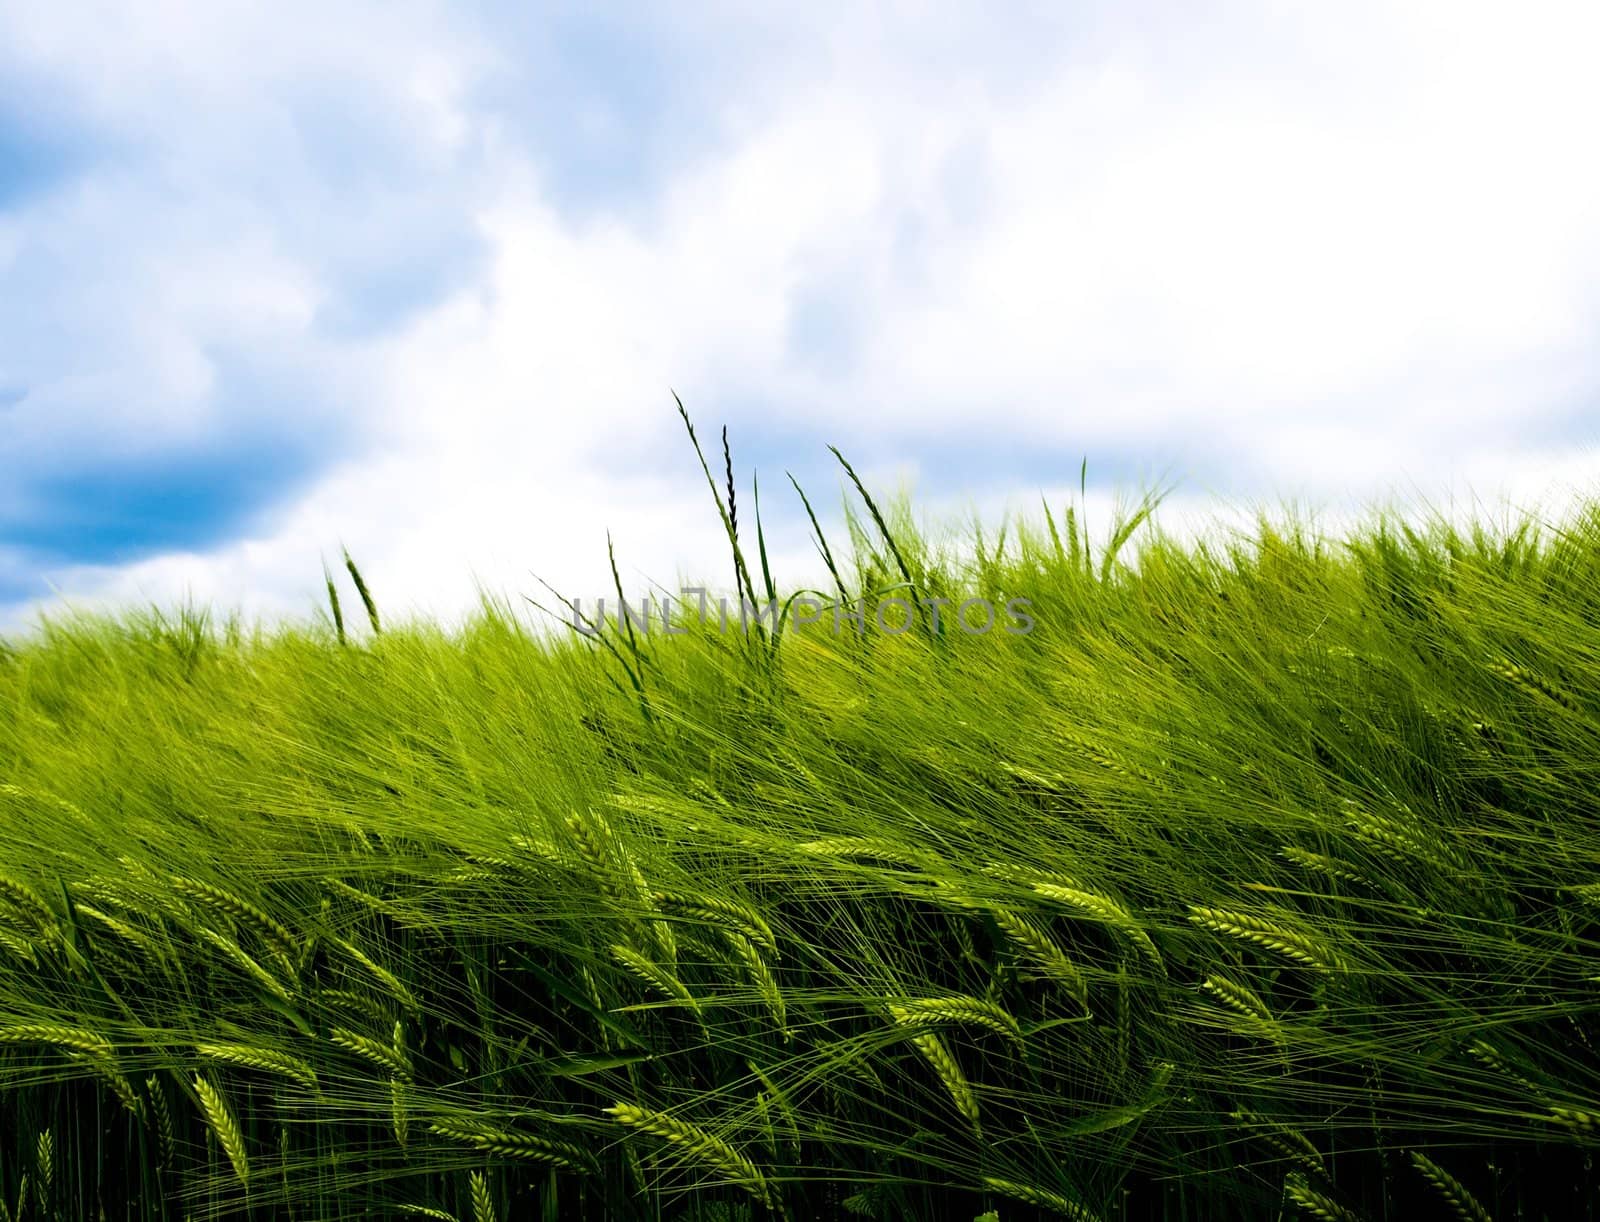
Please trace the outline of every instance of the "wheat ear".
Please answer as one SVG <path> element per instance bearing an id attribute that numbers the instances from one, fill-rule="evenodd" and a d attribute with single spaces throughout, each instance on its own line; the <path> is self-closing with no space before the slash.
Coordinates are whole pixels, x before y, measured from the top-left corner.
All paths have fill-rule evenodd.
<path id="1" fill-rule="evenodd" d="M 733 948 L 743 964 L 752 982 L 756 987 L 773 1018 L 776 1026 L 786 1041 L 792 1039 L 793 1034 L 787 1026 L 785 1002 L 775 977 L 756 945 L 744 934 L 731 930 L 723 930 L 725 939 Z"/>
<path id="2" fill-rule="evenodd" d="M 1040 928 L 1026 919 L 1003 908 L 989 907 L 988 912 L 1005 935 L 1025 953 L 1042 975 L 1062 985 L 1082 1005 L 1087 1006 L 1087 981 L 1076 965 L 1056 943 Z"/>
<path id="3" fill-rule="evenodd" d="M 113 1058 L 80 1053 L 71 1054 L 82 1060 L 98 1075 L 104 1079 L 130 1113 L 140 1120 L 144 1119 L 143 1103 L 130 1082 L 121 1072 Z"/>
<path id="4" fill-rule="evenodd" d="M 1338 859 L 1307 850 L 1297 845 L 1285 845 L 1278 851 L 1281 857 L 1300 866 L 1346 882 L 1372 887 L 1377 886 L 1372 881 Z"/>
<path id="5" fill-rule="evenodd" d="M 331 1027 L 328 1035 L 332 1042 L 396 1076 L 409 1080 L 412 1076 L 412 1065 L 403 1048 L 394 1047 L 372 1038 L 342 1027 Z"/>
<path id="6" fill-rule="evenodd" d="M 37 969 L 39 965 L 37 948 L 27 938 L 4 929 L 0 929 L 0 946 L 33 969 Z"/>
<path id="7" fill-rule="evenodd" d="M 475 1222 L 496 1222 L 497 1217 L 486 1179 L 483 1173 L 474 1171 L 470 1177 L 470 1186 Z"/>
<path id="8" fill-rule="evenodd" d="M 48 1128 L 40 1132 L 36 1142 L 36 1152 L 35 1167 L 40 1185 L 40 1198 L 42 1203 L 49 1197 L 54 1178 L 54 1147 L 53 1134 Z"/>
<path id="9" fill-rule="evenodd" d="M 64 940 L 60 923 L 53 911 L 38 894 L 25 884 L 4 875 L 0 875 L 0 898 L 4 900 L 33 926 L 46 943 L 53 946 L 58 945 Z"/>
<path id="10" fill-rule="evenodd" d="M 701 1013 L 699 1003 L 682 982 L 665 969 L 631 947 L 619 944 L 610 947 L 611 956 L 626 969 L 671 999 L 683 1002 L 697 1014 Z"/>
<path id="11" fill-rule="evenodd" d="M 1591 1134 L 1600 1128 L 1600 1111 L 1593 1111 L 1564 1106 L 1556 1106 L 1551 1108 L 1548 1118 L 1550 1122 Z"/>
<path id="12" fill-rule="evenodd" d="M 159 1079 L 153 1075 L 146 1079 L 145 1084 L 147 1093 L 151 1102 L 151 1110 L 154 1114 L 162 1158 L 169 1164 L 175 1152 L 175 1130 L 171 1109 Z"/>
<path id="13" fill-rule="evenodd" d="M 193 1084 L 206 1120 L 230 1161 L 241 1183 L 248 1183 L 249 1171 L 247 1155 L 242 1133 L 220 1090 L 203 1076 L 196 1075 Z"/>
<path id="14" fill-rule="evenodd" d="M 1359 839 L 1386 856 L 1403 864 L 1418 860 L 1444 873 L 1459 873 L 1459 866 L 1423 838 L 1427 834 L 1398 820 L 1368 812 L 1347 801 L 1347 825 Z"/>
<path id="15" fill-rule="evenodd" d="M 75 910 L 78 914 L 87 916 L 96 921 L 116 937 L 136 948 L 163 969 L 167 966 L 168 960 L 164 951 L 145 933 L 133 925 L 88 904 L 76 903 Z"/>
<path id="16" fill-rule="evenodd" d="M 1582 707 L 1573 696 L 1557 685 L 1527 669 L 1517 666 L 1503 656 L 1487 664 L 1489 670 L 1525 689 L 1543 696 L 1571 711 L 1578 711 Z"/>
<path id="17" fill-rule="evenodd" d="M 946 1088 L 957 1109 L 971 1125 L 975 1136 L 981 1136 L 979 1107 L 976 1095 L 947 1046 L 935 1033 L 922 1033 L 912 1037 L 912 1042 L 932 1067 Z"/>
<path id="18" fill-rule="evenodd" d="M 287 987 L 275 976 L 240 947 L 233 939 L 205 926 L 197 926 L 195 932 L 222 952 L 243 971 L 286 1005 L 293 1006 L 294 1000 Z"/>
<path id="19" fill-rule="evenodd" d="M 1035 893 L 1063 904 L 1106 924 L 1120 933 L 1147 959 L 1161 976 L 1167 975 L 1164 962 L 1154 943 L 1128 911 L 1107 897 L 1081 888 L 1063 886 L 1049 882 L 1036 882 L 1032 885 Z"/>
<path id="20" fill-rule="evenodd" d="M 597 1171 L 598 1167 L 593 1155 L 576 1145 L 535 1134 L 510 1132 L 474 1121 L 457 1122 L 446 1119 L 432 1122 L 428 1128 L 435 1134 L 470 1144 L 485 1152 L 504 1157 L 541 1161 L 574 1170 Z"/>
<path id="21" fill-rule="evenodd" d="M 292 963 L 296 942 L 291 932 L 258 906 L 223 888 L 182 876 L 172 875 L 167 880 L 170 886 L 181 895 L 215 911 L 252 926 L 263 938 L 276 955 L 286 964 Z"/>
<path id="22" fill-rule="evenodd" d="M 1191 906 L 1189 920 L 1210 930 L 1243 940 L 1272 951 L 1301 965 L 1324 971 L 1335 971 L 1343 967 L 1341 960 L 1332 950 L 1307 936 L 1249 914 L 1228 910 Z"/>
<path id="23" fill-rule="evenodd" d="M 691 918 L 732 928 L 749 939 L 775 958 L 779 949 L 770 924 L 753 907 L 724 897 L 697 892 L 669 891 L 657 891 L 651 896 L 657 905 Z"/>
<path id="24" fill-rule="evenodd" d="M 1411 1151 L 1408 1156 L 1418 1171 L 1445 1199 L 1456 1216 L 1463 1222 L 1493 1222 L 1491 1216 L 1481 1203 L 1461 1184 L 1425 1155 L 1417 1151 Z"/>
<path id="25" fill-rule="evenodd" d="M 1284 1186 L 1285 1195 L 1304 1211 L 1324 1222 L 1362 1222 L 1358 1216 L 1312 1186 L 1301 1172 L 1291 1172 L 1286 1178 Z"/>
<path id="26" fill-rule="evenodd" d="M 701 1163 L 721 1172 L 764 1204 L 771 1206 L 771 1197 L 765 1179 L 754 1163 L 725 1142 L 700 1128 L 666 1114 L 620 1102 L 604 1111 L 618 1122 L 675 1144 Z"/>
<path id="27" fill-rule="evenodd" d="M 0 1029 L 0 1043 L 35 1042 L 49 1044 L 68 1051 L 81 1053 L 89 1057 L 110 1060 L 114 1058 L 115 1048 L 108 1040 L 87 1028 L 39 1024 L 22 1024 Z"/>
<path id="28" fill-rule="evenodd" d="M 577 844 L 580 856 L 596 876 L 603 891 L 623 909 L 636 905 L 652 915 L 657 912 L 654 894 L 636 860 L 610 823 L 597 811 L 592 810 L 586 815 L 574 814 L 567 819 L 566 825 Z M 652 935 L 666 961 L 674 966 L 677 958 L 676 941 L 670 923 L 653 919 L 650 923 Z M 626 889 L 617 882 L 619 875 L 626 877 L 632 887 Z"/>
<path id="29" fill-rule="evenodd" d="M 205 1042 L 194 1045 L 198 1054 L 210 1059 L 288 1077 L 312 1088 L 317 1087 L 317 1078 L 314 1070 L 308 1062 L 289 1054 L 250 1045 L 214 1043 Z"/>
<path id="30" fill-rule="evenodd" d="M 896 1022 L 903 1025 L 968 1023 L 982 1026 L 999 1034 L 1025 1049 L 1026 1043 L 1020 1025 L 1015 1017 L 993 1002 L 965 995 L 952 995 L 943 997 L 902 1000 L 889 1005 L 890 1012 Z"/>
<path id="31" fill-rule="evenodd" d="M 420 1017 L 421 1007 L 416 997 L 396 975 L 370 957 L 353 942 L 335 938 L 335 942 L 359 963 L 403 1006 L 413 1014 Z"/>
<path id="32" fill-rule="evenodd" d="M 864 858 L 917 869 L 939 868 L 944 864 L 936 855 L 883 838 L 839 836 L 821 839 L 800 844 L 795 847 L 800 851 L 811 855 L 829 858 Z"/>
<path id="33" fill-rule="evenodd" d="M 1324 1177 L 1327 1173 L 1320 1153 L 1312 1142 L 1300 1131 L 1278 1123 L 1249 1110 L 1239 1109 L 1230 1113 L 1230 1118 L 1255 1130 L 1251 1135 L 1272 1147 L 1287 1158 Z"/>

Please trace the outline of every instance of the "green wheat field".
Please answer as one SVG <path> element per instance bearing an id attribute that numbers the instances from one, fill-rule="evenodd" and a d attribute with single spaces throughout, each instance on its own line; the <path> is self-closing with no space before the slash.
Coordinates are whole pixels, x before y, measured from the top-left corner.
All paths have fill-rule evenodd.
<path id="1" fill-rule="evenodd" d="M 674 602 L 675 630 L 627 616 L 545 634 L 490 596 L 461 631 L 389 622 L 349 556 L 315 622 L 266 631 L 191 609 L 55 617 L 0 652 L 0 1219 L 622 1219 L 1199 1220 L 1594 1220 L 1600 1180 L 1600 505 L 1564 521 L 1462 528 L 1381 514 L 1339 541 L 1262 517 L 1254 537 L 1180 545 L 1159 530 L 1149 497 L 1092 548 L 1080 504 L 1045 508 L 1046 523 L 937 543 L 901 499 L 876 501 L 841 456 L 849 538 L 827 539 L 797 483 L 830 586 L 799 599 L 770 572 L 757 501 L 688 429 L 729 543 L 727 598 L 780 609 L 741 628 Z M 836 610 L 897 597 L 917 614 L 861 630 Z M 972 598 L 1002 611 L 992 632 L 965 631 L 951 613 Z M 1026 605 L 1031 630 L 1005 630 L 1012 599 Z M 951 599 L 937 629 L 926 604 Z"/>

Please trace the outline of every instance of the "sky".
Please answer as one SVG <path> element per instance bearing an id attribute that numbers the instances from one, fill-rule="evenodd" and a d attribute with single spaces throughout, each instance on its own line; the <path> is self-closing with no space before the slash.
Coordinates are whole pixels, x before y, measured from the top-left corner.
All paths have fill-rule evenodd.
<path id="1" fill-rule="evenodd" d="M 1600 7 L 1588 2 L 1102 3 L 608 3 L 0 0 L 0 632 L 22 635 L 62 609 L 200 605 L 266 622 L 324 615 L 323 568 L 350 550 L 386 616 L 458 624 L 485 589 L 516 604 L 609 593 L 608 536 L 629 595 L 700 580 L 728 588 L 722 529 L 672 396 L 681 396 L 715 465 L 726 425 L 743 497 L 755 472 L 780 585 L 822 574 L 790 472 L 836 530 L 845 493 L 836 444 L 876 493 L 906 492 L 930 522 L 999 521 L 1077 498 L 1083 462 L 1092 530 L 1157 484 L 1171 489 L 1158 518 L 1173 533 L 1279 506 L 1308 506 L 1329 522 L 1390 497 L 1487 519 L 1510 508 L 1554 519 L 1596 493 L 1600 456 L 1600 163 L 1589 153 L 1600 102 Z"/>

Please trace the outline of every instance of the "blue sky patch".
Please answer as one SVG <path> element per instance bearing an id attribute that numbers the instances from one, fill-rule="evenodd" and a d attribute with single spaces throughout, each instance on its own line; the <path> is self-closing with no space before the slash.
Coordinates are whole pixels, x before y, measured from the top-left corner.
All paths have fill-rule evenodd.
<path id="1" fill-rule="evenodd" d="M 92 150 L 83 133 L 73 131 L 60 115 L 50 113 L 42 99 L 36 97 L 26 99 L 9 92 L 0 92 L 0 213 L 17 209 L 49 193 L 93 162 Z"/>
<path id="2" fill-rule="evenodd" d="M 0 538 L 31 553 L 41 566 L 129 564 L 171 550 L 205 550 L 228 543 L 246 531 L 262 512 L 294 497 L 320 466 L 321 458 L 306 438 L 270 434 L 259 428 L 217 436 L 206 443 L 120 461 L 104 460 L 50 473 L 28 481 L 28 496 L 39 509 L 0 524 Z"/>
<path id="3" fill-rule="evenodd" d="M 126 449 L 96 437 L 45 439 L 24 451 L 0 434 L 0 461 L 22 473 L 16 485 L 21 495 L 0 504 L 0 545 L 20 548 L 40 567 L 129 564 L 171 550 L 203 551 L 225 545 L 253 529 L 265 526 L 273 512 L 292 505 L 327 467 L 372 444 L 361 421 L 339 414 L 337 404 L 298 375 L 274 368 L 250 353 L 219 348 L 211 353 L 217 364 L 217 410 L 196 434 Z"/>

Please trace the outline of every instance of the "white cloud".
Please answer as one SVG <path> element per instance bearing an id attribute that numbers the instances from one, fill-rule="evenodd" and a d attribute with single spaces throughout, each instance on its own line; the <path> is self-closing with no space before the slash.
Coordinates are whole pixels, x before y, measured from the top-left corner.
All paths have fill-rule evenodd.
<path id="1" fill-rule="evenodd" d="M 1244 487 L 1318 498 L 1464 479 L 1527 499 L 1556 479 L 1590 492 L 1600 462 L 1521 434 L 1596 397 L 1600 367 L 1587 350 L 1600 307 L 1600 166 L 1583 154 L 1600 87 L 1587 56 L 1600 22 L 1590 5 L 1477 6 L 1386 2 L 1324 10 L 1222 4 L 1213 20 L 1189 6 L 1098 6 L 1075 27 L 1052 6 L 1018 10 L 1020 39 L 965 5 L 767 11 L 727 34 L 742 47 L 797 46 L 790 60 L 754 59 L 720 111 L 732 141 L 676 172 L 646 225 L 562 219 L 512 119 L 474 109 L 474 82 L 515 67 L 516 50 L 453 24 L 447 7 L 405 6 L 372 30 L 370 10 L 338 9 L 308 27 L 263 6 L 78 11 L 29 26 L 11 54 L 71 77 L 93 115 L 172 157 L 240 169 L 254 157 L 293 159 L 295 139 L 269 101 L 303 75 L 354 78 L 420 144 L 492 245 L 490 272 L 388 338 L 318 348 L 309 337 L 323 278 L 310 254 L 279 242 L 269 202 L 240 188 L 237 214 L 171 220 L 150 238 L 160 299 L 119 332 L 177 415 L 207 403 L 207 336 L 313 359 L 382 440 L 373 454 L 332 470 L 256 537 L 201 556 L 170 555 L 116 571 L 58 573 L 68 590 L 172 599 L 186 586 L 232 604 L 300 615 L 321 597 L 316 557 L 347 541 L 382 600 L 459 608 L 474 569 L 517 591 L 534 591 L 527 568 L 590 594 L 608 589 L 603 526 L 614 527 L 621 561 L 670 584 L 681 565 L 716 579 L 726 566 L 714 513 L 666 391 L 675 386 L 714 446 L 715 426 L 813 428 L 855 452 L 1006 433 L 1030 451 L 1062 454 L 1055 504 L 1076 481 L 1076 455 L 1103 447 L 1149 449 L 1153 461 L 1190 441 L 1227 453 Z M 845 295 L 860 332 L 850 373 L 817 372 L 789 353 L 795 295 L 820 283 Z M 987 505 L 1038 500 L 1004 472 L 973 472 Z M 756 420 L 730 394 L 756 387 L 776 419 Z M 62 234 L 115 206 L 114 194 L 61 219 Z M 233 135 L 196 118 L 197 99 L 218 99 Z M 683 21 L 703 36 L 728 14 L 709 5 Z M 959 499 L 925 488 L 931 510 L 950 511 Z M 785 560 L 817 574 L 802 549 Z"/>

